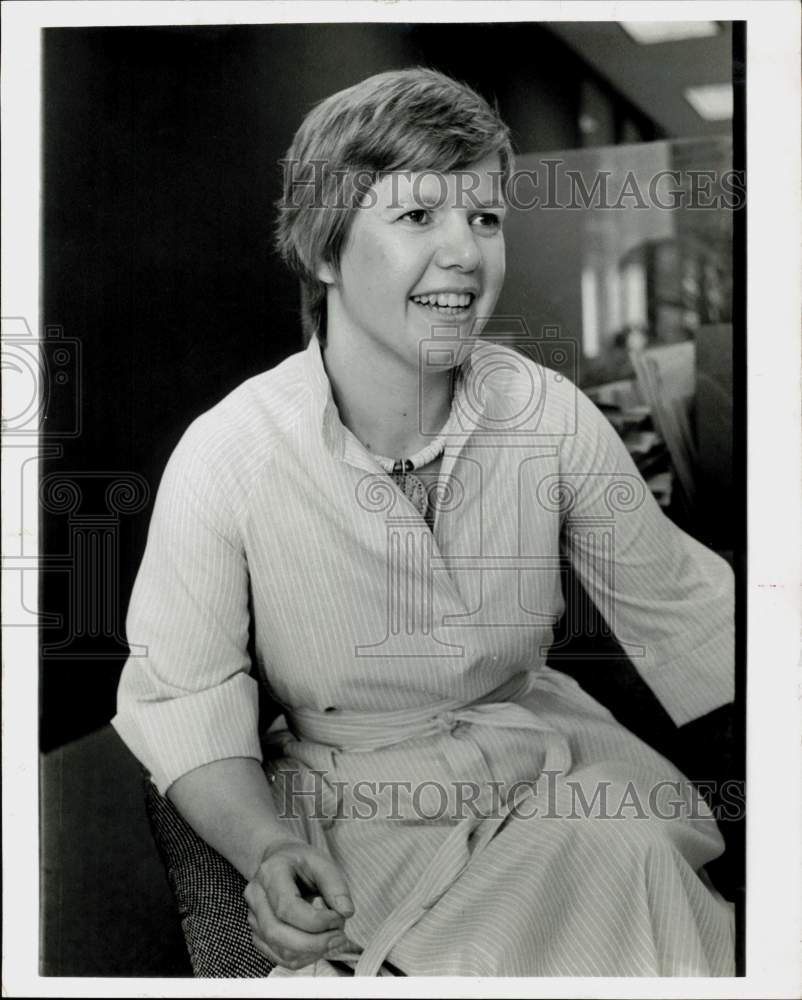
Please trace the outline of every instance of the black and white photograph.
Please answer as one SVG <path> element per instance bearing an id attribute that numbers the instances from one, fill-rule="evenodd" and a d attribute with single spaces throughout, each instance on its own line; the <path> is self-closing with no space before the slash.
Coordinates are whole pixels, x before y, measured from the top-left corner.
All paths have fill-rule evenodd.
<path id="1" fill-rule="evenodd" d="M 4 996 L 455 995 L 789 997 L 800 995 L 799 408 L 799 7 L 792 3 L 166 3 L 5 3 L 3 105 L 3 734 Z"/>

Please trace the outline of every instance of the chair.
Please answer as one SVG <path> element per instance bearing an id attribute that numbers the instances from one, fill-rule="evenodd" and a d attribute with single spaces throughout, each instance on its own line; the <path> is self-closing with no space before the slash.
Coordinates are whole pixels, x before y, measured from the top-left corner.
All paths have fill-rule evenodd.
<path id="1" fill-rule="evenodd" d="M 689 513 L 693 510 L 696 488 L 694 471 L 697 465 L 696 448 L 692 429 L 691 412 L 695 391 L 695 345 L 693 340 L 681 343 L 649 348 L 629 354 L 631 359 L 644 400 L 650 407 L 656 427 L 666 443 Z"/>
<path id="2" fill-rule="evenodd" d="M 274 966 L 253 945 L 247 919 L 247 905 L 243 897 L 246 881 L 233 866 L 200 838 L 182 818 L 168 800 L 159 793 L 149 776 L 145 775 L 145 802 L 149 824 L 178 909 L 194 975 L 205 978 L 258 978 L 267 976 Z"/>

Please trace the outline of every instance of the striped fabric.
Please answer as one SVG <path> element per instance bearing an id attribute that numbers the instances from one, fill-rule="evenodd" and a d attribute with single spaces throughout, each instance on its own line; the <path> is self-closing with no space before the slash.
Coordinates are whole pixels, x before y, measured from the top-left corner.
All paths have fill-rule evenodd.
<path id="1" fill-rule="evenodd" d="M 563 606 L 559 569 L 567 557 L 635 665 L 678 725 L 726 703 L 732 697 L 732 579 L 726 564 L 663 517 L 609 423 L 570 382 L 504 347 L 484 342 L 476 347 L 458 384 L 439 480 L 431 483 L 436 510 L 433 532 L 339 419 L 317 342 L 243 385 L 189 427 L 165 470 L 129 612 L 128 639 L 149 651 L 125 664 L 114 725 L 163 791 L 190 769 L 227 756 L 263 757 L 256 719 L 259 680 L 286 710 L 270 738 L 282 755 L 266 764 L 279 801 L 298 812 L 299 831 L 331 852 L 347 873 L 357 908 L 347 931 L 371 952 L 358 971 L 373 973 L 384 958 L 406 974 L 519 975 L 719 975 L 732 973 L 731 913 L 699 870 L 723 849 L 715 824 L 671 765 L 630 734 L 570 679 L 543 666 Z M 480 795 L 526 782 L 525 801 L 537 816 L 505 815 L 465 821 L 460 781 Z M 682 786 L 683 816 L 668 821 L 655 814 L 651 792 L 667 780 Z M 524 676 L 509 704 L 516 714 L 490 707 L 483 720 L 460 711 Z M 619 807 L 617 817 L 574 815 L 578 788 L 590 803 L 602 788 Z M 341 809 L 368 787 L 374 800 L 366 808 L 319 814 L 320 800 Z M 424 892 L 433 859 L 450 872 L 433 899 Z M 392 723 L 406 713 L 425 719 L 391 739 Z M 251 602 L 258 678 L 247 654 Z M 634 795 L 649 806 L 646 817 L 621 803 Z M 378 792 L 378 782 L 403 795 L 388 804 Z M 566 750 L 552 768 L 554 739 Z M 444 796 L 447 808 L 435 818 L 431 806 Z M 554 818 L 545 806 L 563 804 Z"/>

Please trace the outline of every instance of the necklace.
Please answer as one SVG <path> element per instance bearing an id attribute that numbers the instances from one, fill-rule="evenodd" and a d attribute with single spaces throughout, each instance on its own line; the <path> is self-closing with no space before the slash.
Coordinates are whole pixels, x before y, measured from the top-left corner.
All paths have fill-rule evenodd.
<path id="1" fill-rule="evenodd" d="M 416 454 L 409 458 L 402 457 L 394 460 L 374 453 L 374 458 L 382 468 L 394 481 L 431 528 L 433 527 L 433 511 L 430 504 L 430 491 L 421 479 L 413 474 L 414 470 L 421 468 L 440 456 L 445 448 L 445 436 L 441 435 Z"/>
<path id="2" fill-rule="evenodd" d="M 422 467 L 441 455 L 445 447 L 445 436 L 442 434 L 410 458 L 393 459 L 373 453 L 373 457 L 384 470 L 390 474 L 409 473 Z"/>

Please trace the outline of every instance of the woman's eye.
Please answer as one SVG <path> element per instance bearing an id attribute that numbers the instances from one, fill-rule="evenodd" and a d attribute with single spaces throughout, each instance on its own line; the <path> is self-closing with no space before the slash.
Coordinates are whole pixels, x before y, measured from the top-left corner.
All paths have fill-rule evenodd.
<path id="1" fill-rule="evenodd" d="M 423 225 L 430 221 L 430 216 L 428 210 L 422 209 L 417 209 L 406 212 L 401 218 L 409 221 L 416 225 Z"/>
<path id="2" fill-rule="evenodd" d="M 487 231 L 495 232 L 499 230 L 501 226 L 501 217 L 495 213 L 486 212 L 475 215 L 472 219 L 472 224 L 478 228 Z"/>

